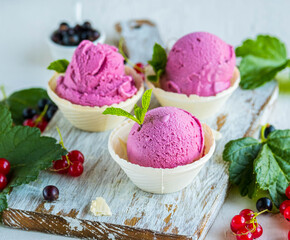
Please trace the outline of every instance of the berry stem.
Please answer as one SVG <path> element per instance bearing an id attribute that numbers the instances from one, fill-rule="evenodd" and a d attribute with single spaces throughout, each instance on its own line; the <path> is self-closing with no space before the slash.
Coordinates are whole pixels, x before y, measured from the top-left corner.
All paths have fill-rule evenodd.
<path id="1" fill-rule="evenodd" d="M 60 130 L 57 126 L 56 128 L 57 130 L 60 138 L 60 142 L 59 143 L 63 148 L 64 149 L 67 151 L 69 151 L 65 148 L 63 138 L 61 134 Z M 66 156 L 66 158 L 68 165 L 71 165 L 71 163 L 68 157 L 68 155 L 64 155 Z"/>
<path id="2" fill-rule="evenodd" d="M 1 85 L 0 88 L 0 90 L 3 96 L 2 101 L 4 101 L 5 105 L 9 108 L 8 102 L 7 101 L 7 97 L 4 85 Z"/>
<path id="3" fill-rule="evenodd" d="M 263 143 L 267 141 L 266 137 L 265 139 L 265 135 L 264 132 L 265 134 L 265 129 L 270 126 L 269 125 L 268 123 L 264 125 L 263 125 L 261 129 L 261 142 Z"/>
<path id="4" fill-rule="evenodd" d="M 134 64 L 126 55 L 123 50 L 123 47 L 124 39 L 122 36 L 119 41 L 119 43 L 118 48 L 120 53 L 124 58 L 128 64 L 142 73 L 145 73 L 145 71 L 141 68 Z"/>
<path id="5" fill-rule="evenodd" d="M 7 99 L 7 95 L 6 94 L 4 85 L 1 85 L 0 88 L 1 92 L 3 96 L 3 99 L 1 100 L 6 100 Z"/>
<path id="6" fill-rule="evenodd" d="M 37 118 L 35 121 L 34 127 L 35 125 L 35 128 L 38 124 L 39 123 L 41 122 L 45 115 L 48 109 L 48 105 L 45 105 L 44 109 L 41 113 Z"/>
<path id="7" fill-rule="evenodd" d="M 266 212 L 271 212 L 267 209 L 264 210 L 258 213 L 255 213 L 255 218 L 260 215 Z"/>

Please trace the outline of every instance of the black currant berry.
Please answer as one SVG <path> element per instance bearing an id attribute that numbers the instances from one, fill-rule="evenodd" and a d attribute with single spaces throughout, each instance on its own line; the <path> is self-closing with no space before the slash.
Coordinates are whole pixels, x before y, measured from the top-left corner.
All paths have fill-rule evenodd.
<path id="1" fill-rule="evenodd" d="M 262 199 L 261 197 L 258 201 L 257 199 L 256 207 L 259 212 L 260 212 L 267 209 L 267 210 L 271 211 L 273 207 L 272 201 L 268 198 L 264 197 Z"/>
<path id="2" fill-rule="evenodd" d="M 33 118 L 36 114 L 37 113 L 35 109 L 29 108 L 25 108 L 22 113 L 23 118 L 25 119 L 29 119 Z"/>
<path id="3" fill-rule="evenodd" d="M 58 109 L 58 107 L 54 105 L 51 105 L 48 109 L 45 116 L 45 119 L 49 122 L 52 118 Z"/>
<path id="4" fill-rule="evenodd" d="M 69 44 L 72 45 L 78 45 L 79 41 L 79 36 L 77 35 L 71 35 L 73 36 L 69 36 Z"/>
<path id="5" fill-rule="evenodd" d="M 272 125 L 270 125 L 266 127 L 264 131 L 264 137 L 267 138 L 270 133 L 276 130 L 274 126 Z"/>
<path id="6" fill-rule="evenodd" d="M 38 108 L 41 113 L 44 109 L 47 104 L 48 106 L 48 107 L 54 104 L 51 102 L 51 100 L 44 98 L 39 100 L 37 106 L 38 104 Z"/>
<path id="7" fill-rule="evenodd" d="M 59 26 L 59 31 L 63 32 L 61 31 L 67 31 L 69 29 L 69 25 L 65 22 L 62 22 Z"/>
<path id="8" fill-rule="evenodd" d="M 59 192 L 58 188 L 52 185 L 48 185 L 50 186 L 46 186 L 43 190 L 43 196 L 45 200 L 49 201 L 53 201 L 57 200 L 59 196 Z"/>
<path id="9" fill-rule="evenodd" d="M 90 22 L 87 21 L 83 23 L 83 27 L 86 29 L 91 29 L 92 27 Z"/>

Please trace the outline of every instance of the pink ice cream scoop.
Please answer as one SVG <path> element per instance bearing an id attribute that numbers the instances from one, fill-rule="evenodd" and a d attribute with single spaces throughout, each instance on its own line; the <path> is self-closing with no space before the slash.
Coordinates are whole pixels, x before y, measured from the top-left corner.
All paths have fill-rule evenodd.
<path id="1" fill-rule="evenodd" d="M 204 138 L 201 124 L 198 119 L 197 119 L 189 113 L 181 109 L 172 107 L 159 107 L 147 112 L 144 122 L 141 128 L 137 123 L 133 125 L 128 137 L 127 144 L 127 148 L 128 160 L 132 163 L 140 165 L 140 166 L 158 168 L 172 168 L 191 163 L 202 157 L 204 146 Z"/>
<path id="2" fill-rule="evenodd" d="M 218 37 L 212 34 L 204 32 L 197 32 L 186 35 L 177 41 L 169 53 L 165 73 L 160 80 L 161 88 L 167 91 L 186 94 L 187 95 L 195 94 L 201 96 L 214 96 L 218 93 L 230 87 L 230 80 L 233 75 L 236 62 L 236 58 L 234 48 L 226 43 Z"/>
<path id="3" fill-rule="evenodd" d="M 133 78 L 130 76 L 125 75 L 124 64 L 124 58 L 117 52 L 117 48 L 106 44 L 102 44 L 94 45 L 91 41 L 83 40 L 76 50 L 66 71 L 65 76 L 60 77 L 57 82 L 56 93 L 62 98 L 66 99 L 75 104 L 86 106 L 99 106 L 110 105 L 124 101 L 134 95 L 137 91 Z"/>

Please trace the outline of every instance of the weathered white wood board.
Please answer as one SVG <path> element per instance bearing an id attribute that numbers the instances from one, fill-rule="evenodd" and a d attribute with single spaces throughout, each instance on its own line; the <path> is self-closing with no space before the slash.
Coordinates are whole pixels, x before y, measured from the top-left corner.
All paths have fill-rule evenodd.
<path id="1" fill-rule="evenodd" d="M 110 239 L 204 239 L 225 198 L 228 186 L 227 164 L 222 160 L 222 153 L 225 143 L 230 140 L 252 134 L 262 120 L 266 118 L 278 93 L 277 85 L 273 82 L 251 92 L 238 89 L 228 101 L 224 107 L 217 115 L 206 121 L 213 128 L 219 130 L 224 136 L 217 144 L 216 151 L 214 155 L 191 184 L 185 189 L 174 194 L 161 195 L 146 193 L 134 186 L 120 168 L 111 158 L 107 150 L 107 143 L 110 132 L 96 133 L 83 132 L 75 128 L 58 112 L 49 125 L 44 135 L 59 138 L 55 126 L 60 128 L 67 148 L 71 150 L 78 149 L 82 151 L 86 157 L 84 174 L 80 177 L 74 178 L 47 171 L 42 172 L 38 180 L 28 185 L 14 189 L 9 198 L 9 209 L 3 213 L 3 223 L 12 227 L 87 238 Z M 114 215 L 110 217 L 95 217 L 89 213 L 90 202 L 99 196 L 104 196 Z M 42 190 L 45 186 L 50 184 L 58 186 L 60 193 L 60 197 L 58 201 L 51 203 L 43 201 Z M 159 106 L 154 98 L 150 108 Z"/>

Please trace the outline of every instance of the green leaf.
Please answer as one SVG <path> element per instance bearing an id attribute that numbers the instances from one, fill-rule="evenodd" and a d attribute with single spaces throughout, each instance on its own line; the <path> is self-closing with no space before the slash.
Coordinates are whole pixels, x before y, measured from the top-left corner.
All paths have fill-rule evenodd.
<path id="1" fill-rule="evenodd" d="M 67 153 L 60 145 L 56 143 L 56 139 L 49 137 L 42 137 L 38 128 L 19 126 L 11 127 L 6 131 L 0 134 L 0 156 L 9 160 L 11 166 L 11 170 L 8 176 L 8 186 L 3 191 L 0 196 L 0 209 L 4 209 L 7 207 L 6 196 L 10 189 L 36 180 L 40 171 L 46 169 L 52 165 L 52 161 L 55 160 L 61 159 L 61 156 Z M 8 119 L 7 113 L 7 108 L 0 106 L 0 115 L 1 117 L 4 113 Z M 0 128 L 3 128 L 5 123 L 0 122 Z M 4 122 L 10 122 L 6 118 Z"/>
<path id="2" fill-rule="evenodd" d="M 9 109 L 12 115 L 13 122 L 17 125 L 22 125 L 24 119 L 22 115 L 23 110 L 28 107 L 32 108 L 37 109 L 37 104 L 40 99 L 45 98 L 49 99 L 49 98 L 45 89 L 40 88 L 32 88 L 30 89 L 26 89 L 15 92 L 6 99 L 5 103 L 3 102 L 2 101 L 0 105 L 3 105 L 8 104 Z"/>
<path id="3" fill-rule="evenodd" d="M 165 72 L 165 70 L 167 62 L 167 55 L 165 50 L 162 46 L 157 43 L 155 43 L 153 50 L 152 60 L 148 61 L 148 65 L 149 63 L 153 68 L 154 71 L 156 75 L 155 79 L 151 76 L 148 77 L 148 80 L 155 82 L 159 81 L 160 76 Z"/>
<path id="4" fill-rule="evenodd" d="M 274 79 L 277 73 L 286 68 L 288 63 L 286 59 L 285 62 L 279 63 L 281 62 L 276 62 L 266 59 L 264 59 L 257 57 L 249 55 L 249 56 L 243 58 L 242 60 L 239 68 L 241 73 L 241 79 L 240 86 L 244 89 L 253 89 L 257 88 Z"/>
<path id="5" fill-rule="evenodd" d="M 258 154 L 260 149 L 262 145 L 256 139 L 252 138 L 243 138 L 228 142 L 225 147 L 223 154 L 223 160 L 230 162 L 229 172 L 230 182 L 238 186 L 242 196 L 248 195 L 251 199 L 254 195 L 257 187 L 255 183 L 255 176 L 253 170 L 253 163 Z"/>
<path id="6" fill-rule="evenodd" d="M 151 75 L 147 76 L 147 79 L 152 82 L 158 82 L 159 78 L 158 79 L 157 75 Z"/>
<path id="7" fill-rule="evenodd" d="M 2 111 L 0 117 L 0 134 L 2 134 L 6 132 L 11 129 L 12 125 L 12 121 L 11 114 L 6 106 L 1 106 L 0 104 L 0 106 L 2 109 Z"/>
<path id="8" fill-rule="evenodd" d="M 143 95 L 142 98 L 142 108 L 144 109 L 145 113 L 147 112 L 150 105 L 151 97 L 152 93 L 152 89 L 148 89 L 150 90 L 146 90 Z"/>
<path id="9" fill-rule="evenodd" d="M 55 72 L 61 73 L 65 73 L 66 70 L 69 64 L 69 61 L 65 59 L 59 59 L 61 60 L 57 60 L 51 63 L 50 64 L 47 68 L 47 69 L 57 71 Z"/>
<path id="10" fill-rule="evenodd" d="M 1 219 L 1 214 L 4 210 L 8 208 L 7 195 L 12 190 L 10 189 L 12 188 L 8 187 L 6 188 L 1 192 L 0 193 L 0 217 Z"/>
<path id="11" fill-rule="evenodd" d="M 265 143 L 261 143 L 257 140 L 252 138 L 244 138 L 232 141 L 226 144 L 223 154 L 224 161 L 230 161 L 229 173 L 231 182 L 239 186 L 241 194 L 242 196 L 248 195 L 251 199 L 258 189 L 268 192 L 276 207 L 278 207 L 286 199 L 285 190 L 288 186 L 290 182 L 290 130 L 277 130 L 269 134 L 269 135 Z"/>
<path id="12" fill-rule="evenodd" d="M 241 80 L 240 84 L 242 88 L 247 89 L 253 89 L 258 87 L 270 81 L 275 77 L 277 73 L 286 68 L 289 63 L 287 59 L 287 52 L 284 44 L 277 38 L 271 36 L 265 35 L 259 35 L 256 40 L 249 39 L 243 42 L 241 46 L 236 48 L 236 55 L 243 58 L 239 67 L 241 74 Z"/>
<path id="13" fill-rule="evenodd" d="M 126 111 L 122 109 L 118 108 L 110 107 L 106 109 L 106 110 L 102 113 L 106 115 L 107 114 L 121 116 L 127 117 L 127 118 L 131 119 L 136 122 L 140 125 L 142 125 L 144 121 L 144 119 L 150 105 L 152 91 L 151 89 L 146 91 L 145 92 L 142 97 L 142 108 L 135 104 L 134 109 L 134 113 L 136 117 L 135 117 Z"/>
<path id="14" fill-rule="evenodd" d="M 139 107 L 135 104 L 134 109 L 134 113 L 140 124 L 142 124 L 144 120 L 145 114 L 143 114 L 143 109 Z"/>
<path id="15" fill-rule="evenodd" d="M 106 109 L 103 113 L 105 115 L 111 115 L 122 116 L 130 119 L 138 123 L 139 124 L 140 124 L 139 120 L 126 111 L 122 109 L 118 108 L 110 107 Z"/>

